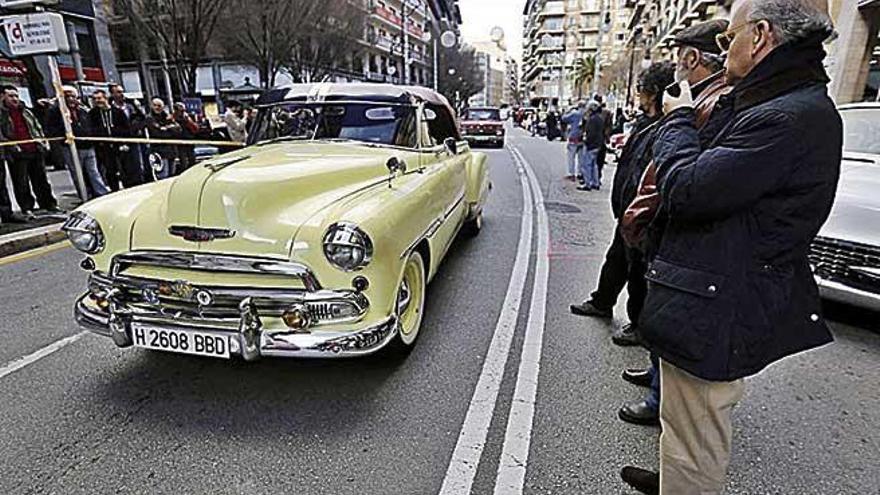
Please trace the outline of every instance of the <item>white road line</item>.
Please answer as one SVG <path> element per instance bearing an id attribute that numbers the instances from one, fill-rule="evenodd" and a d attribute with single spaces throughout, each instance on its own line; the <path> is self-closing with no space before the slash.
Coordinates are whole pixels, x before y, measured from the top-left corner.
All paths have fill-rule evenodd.
<path id="1" fill-rule="evenodd" d="M 534 198 L 537 221 L 537 245 L 536 264 L 531 304 L 524 340 L 518 374 L 495 484 L 494 495 L 514 495 L 523 493 L 534 414 L 540 367 L 545 320 L 547 290 L 549 273 L 549 235 L 548 220 L 541 189 L 533 170 L 517 148 L 512 148 L 515 157 L 526 171 Z"/>
<path id="2" fill-rule="evenodd" d="M 46 346 L 28 355 L 12 361 L 0 368 L 0 379 L 25 367 L 43 358 L 52 354 L 66 346 L 80 339 L 89 333 L 88 331 L 81 331 L 80 333 L 64 338 Z"/>
<path id="3" fill-rule="evenodd" d="M 519 242 L 512 272 L 500 315 L 474 392 L 440 491 L 440 495 L 465 495 L 470 493 L 489 430 L 517 322 L 530 261 L 533 219 L 531 193 L 528 177 L 522 166 L 517 162 L 523 196 L 523 206 Z"/>

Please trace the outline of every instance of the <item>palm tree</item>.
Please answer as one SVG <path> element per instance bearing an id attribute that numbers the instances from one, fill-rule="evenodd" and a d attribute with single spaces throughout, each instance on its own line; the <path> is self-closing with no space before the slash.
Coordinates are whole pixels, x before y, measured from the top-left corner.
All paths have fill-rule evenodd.
<path id="1" fill-rule="evenodd" d="M 596 60 L 595 55 L 587 55 L 575 61 L 575 67 L 572 76 L 573 81 L 577 88 L 578 99 L 582 98 L 583 89 L 593 83 L 595 71 L 595 64 Z"/>

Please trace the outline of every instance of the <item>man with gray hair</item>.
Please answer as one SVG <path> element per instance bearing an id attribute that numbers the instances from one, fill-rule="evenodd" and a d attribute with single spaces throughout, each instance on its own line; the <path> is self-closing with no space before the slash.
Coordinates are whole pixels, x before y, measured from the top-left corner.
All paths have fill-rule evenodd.
<path id="1" fill-rule="evenodd" d="M 653 147 L 658 189 L 668 220 L 656 256 L 648 269 L 649 290 L 639 322 L 642 340 L 660 359 L 662 397 L 659 481 L 655 474 L 628 466 L 624 478 L 643 493 L 681 494 L 720 494 L 724 488 L 732 442 L 731 411 L 744 394 L 744 378 L 787 356 L 823 345 L 833 340 L 821 314 L 818 292 L 807 258 L 809 246 L 830 212 L 838 182 L 842 149 L 842 121 L 827 93 L 828 78 L 822 64 L 825 54 L 822 43 L 834 32 L 824 0 L 735 0 L 730 28 L 716 38 L 721 49 L 727 52 L 726 77 L 734 91 L 719 98 L 716 108 L 730 108 L 732 119 L 707 147 L 702 147 L 696 127 L 691 88 L 685 80 L 664 96 L 664 114 Z"/>

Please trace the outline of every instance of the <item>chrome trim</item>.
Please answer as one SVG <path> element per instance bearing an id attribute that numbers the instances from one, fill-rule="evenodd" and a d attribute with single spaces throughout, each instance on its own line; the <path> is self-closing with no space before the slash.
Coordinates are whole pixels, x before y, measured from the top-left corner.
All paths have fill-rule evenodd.
<path id="1" fill-rule="evenodd" d="M 317 317 L 313 326 L 359 322 L 367 312 L 370 306 L 369 301 L 363 293 L 353 290 L 332 290 L 324 289 L 312 292 L 301 289 L 216 286 L 208 285 L 189 286 L 190 297 L 178 294 L 162 294 L 160 288 L 164 286 L 174 286 L 177 282 L 122 275 L 113 277 L 101 272 L 93 272 L 89 278 L 89 291 L 94 294 L 105 294 L 112 290 L 118 290 L 120 299 L 127 310 L 148 316 L 190 318 L 194 321 L 201 320 L 209 321 L 224 320 L 238 316 L 240 302 L 247 297 L 266 315 L 280 317 L 284 310 L 295 304 L 303 304 Z M 321 306 L 328 306 L 334 304 L 340 304 L 352 306 L 356 312 L 353 316 L 342 318 L 329 318 Z M 213 300 L 209 306 L 198 301 L 198 295 L 208 292 Z"/>
<path id="2" fill-rule="evenodd" d="M 352 272 L 359 271 L 368 265 L 372 260 L 374 248 L 372 241 L 369 235 L 355 224 L 350 222 L 337 222 L 330 225 L 327 229 L 322 239 L 322 249 L 326 260 L 333 266 L 346 272 Z M 334 245 L 354 247 L 360 248 L 364 250 L 364 258 L 360 265 L 352 268 L 346 268 L 335 263 L 327 254 L 326 249 L 328 245 Z M 358 244 L 351 242 L 336 242 L 331 239 L 340 231 L 348 233 L 351 237 L 356 236 L 360 237 L 364 241 L 363 245 Z"/>
<path id="3" fill-rule="evenodd" d="M 848 286 L 842 283 L 825 279 L 819 276 L 814 276 L 819 289 L 820 294 L 823 298 L 851 305 L 876 311 L 880 311 L 880 294 L 874 293 Z"/>
<path id="4" fill-rule="evenodd" d="M 218 239 L 227 239 L 232 238 L 236 235 L 236 231 L 227 229 L 217 228 L 208 228 L 180 225 L 174 225 L 168 228 L 169 235 L 182 238 L 187 241 L 194 242 L 209 242 Z"/>
<path id="5" fill-rule="evenodd" d="M 101 227 L 97 219 L 87 213 L 80 211 L 74 211 L 68 217 L 60 229 L 66 235 L 69 241 L 71 232 L 75 232 L 93 235 L 96 241 L 95 247 L 91 250 L 85 251 L 79 250 L 90 255 L 98 254 L 103 251 L 106 245 L 106 240 Z M 79 225 L 87 221 L 91 221 L 94 225 L 94 230 L 90 230 Z"/>
<path id="6" fill-rule="evenodd" d="M 442 225 L 454 212 L 457 207 L 465 200 L 465 193 L 462 193 L 455 203 L 442 215 L 434 220 L 422 234 L 402 252 L 399 259 L 405 259 L 414 251 L 416 246 L 425 239 L 431 238 Z"/>
<path id="7" fill-rule="evenodd" d="M 289 330 L 268 330 L 264 326 L 258 309 L 251 299 L 243 300 L 239 308 L 239 317 L 208 326 L 191 324 L 188 320 L 168 317 L 158 318 L 124 312 L 107 316 L 94 309 L 86 300 L 91 296 L 87 293 L 78 299 L 75 306 L 76 321 L 82 326 L 98 334 L 112 338 L 119 348 L 132 346 L 131 330 L 132 322 L 145 323 L 160 329 L 195 329 L 229 337 L 231 353 L 251 362 L 264 356 L 300 358 L 327 358 L 363 356 L 375 353 L 389 344 L 399 331 L 398 319 L 393 315 L 367 328 L 350 332 L 338 331 L 299 333 Z"/>
<path id="8" fill-rule="evenodd" d="M 110 273 L 114 278 L 123 270 L 133 265 L 137 265 L 188 269 L 197 271 L 284 275 L 300 279 L 308 291 L 319 291 L 321 287 L 317 279 L 311 270 L 303 264 L 275 259 L 204 253 L 181 252 L 175 251 L 135 251 L 118 255 L 112 259 Z"/>

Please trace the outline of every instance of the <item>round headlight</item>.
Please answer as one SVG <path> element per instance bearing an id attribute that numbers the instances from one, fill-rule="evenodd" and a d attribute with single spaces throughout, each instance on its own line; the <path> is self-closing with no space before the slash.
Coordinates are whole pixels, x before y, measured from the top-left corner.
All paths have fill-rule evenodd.
<path id="1" fill-rule="evenodd" d="M 103 233 L 97 221 L 85 212 L 73 212 L 62 227 L 72 245 L 77 249 L 88 254 L 96 254 L 103 250 L 105 244 Z"/>
<path id="2" fill-rule="evenodd" d="M 354 271 L 360 269 L 369 264 L 373 253 L 373 245 L 369 236 L 355 225 L 344 223 L 338 223 L 330 226 L 323 239 L 323 248 L 325 256 L 331 264 L 345 271 Z"/>

